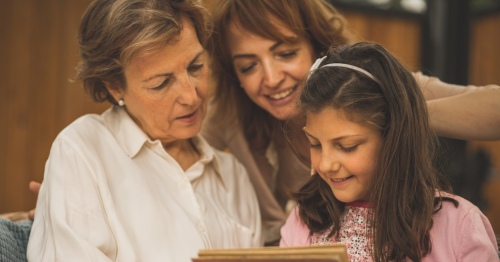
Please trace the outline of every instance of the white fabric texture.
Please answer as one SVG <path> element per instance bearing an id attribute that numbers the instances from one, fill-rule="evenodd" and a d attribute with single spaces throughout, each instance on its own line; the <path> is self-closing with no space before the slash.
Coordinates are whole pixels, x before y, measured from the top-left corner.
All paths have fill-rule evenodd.
<path id="1" fill-rule="evenodd" d="M 122 108 L 113 107 L 100 115 L 86 115 L 76 120 L 60 133 L 53 144 L 45 169 L 45 176 L 38 199 L 35 218 L 28 246 L 28 261 L 191 261 L 200 249 L 253 247 L 261 245 L 261 220 L 256 196 L 244 167 L 231 155 L 215 150 L 200 136 L 193 138 L 194 142 L 202 156 L 200 160 L 184 172 L 175 160 L 164 151 L 160 141 L 151 141 Z"/>

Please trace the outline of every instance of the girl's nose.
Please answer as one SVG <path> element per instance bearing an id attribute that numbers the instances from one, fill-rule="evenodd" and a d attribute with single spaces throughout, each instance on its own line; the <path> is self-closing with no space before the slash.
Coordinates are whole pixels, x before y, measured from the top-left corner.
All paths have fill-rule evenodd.
<path id="1" fill-rule="evenodd" d="M 339 160 L 333 155 L 335 154 L 331 154 L 325 153 L 327 154 L 322 154 L 322 156 L 318 168 L 321 173 L 326 173 L 337 172 L 341 168 L 341 164 Z"/>

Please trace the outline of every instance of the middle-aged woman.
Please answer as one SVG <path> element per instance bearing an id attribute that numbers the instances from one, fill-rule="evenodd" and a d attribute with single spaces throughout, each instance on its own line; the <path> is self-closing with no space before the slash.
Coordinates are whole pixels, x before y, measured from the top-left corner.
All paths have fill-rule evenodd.
<path id="1" fill-rule="evenodd" d="M 344 19 L 330 4 L 322 0 L 219 0 L 212 11 L 215 29 L 209 50 L 213 56 L 213 67 L 215 87 L 214 107 L 210 111 L 201 133 L 209 143 L 219 149 L 227 148 L 245 165 L 258 196 L 265 229 L 266 243 L 279 240 L 279 229 L 285 220 L 289 190 L 297 191 L 309 178 L 310 165 L 309 144 L 302 130 L 305 120 L 298 114 L 295 99 L 300 93 L 299 84 L 315 60 L 326 52 L 330 46 L 337 46 L 352 42 L 347 35 Z M 427 101 L 431 126 L 438 135 L 464 139 L 500 139 L 500 89 L 495 85 L 483 87 L 450 85 L 418 73 L 413 73 Z"/>
<path id="2" fill-rule="evenodd" d="M 199 249 L 261 246 L 261 220 L 256 196 L 243 166 L 232 155 L 212 149 L 198 134 L 206 112 L 208 81 L 207 58 L 203 46 L 207 37 L 204 9 L 198 0 L 96 0 L 89 6 L 82 19 L 79 34 L 79 41 L 82 59 L 76 74 L 95 101 L 109 101 L 113 106 L 101 115 L 86 115 L 76 120 L 62 131 L 54 142 L 45 168 L 44 181 L 39 193 L 35 217 L 28 245 L 28 260 L 35 261 L 191 261 Z"/>

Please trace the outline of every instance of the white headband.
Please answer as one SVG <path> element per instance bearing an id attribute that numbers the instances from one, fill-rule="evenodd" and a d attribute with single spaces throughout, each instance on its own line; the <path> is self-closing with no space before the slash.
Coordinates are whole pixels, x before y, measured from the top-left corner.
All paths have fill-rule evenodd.
<path id="1" fill-rule="evenodd" d="M 363 69 L 353 65 L 342 63 L 331 63 L 322 66 L 319 68 L 330 67 L 340 67 L 349 68 L 364 74 L 376 82 L 380 84 L 380 82 L 370 73 Z M 326 57 L 325 55 L 324 57 L 320 58 L 319 57 L 311 67 L 309 71 L 309 74 L 307 78 L 308 79 L 315 69 L 316 70 L 321 63 Z"/>

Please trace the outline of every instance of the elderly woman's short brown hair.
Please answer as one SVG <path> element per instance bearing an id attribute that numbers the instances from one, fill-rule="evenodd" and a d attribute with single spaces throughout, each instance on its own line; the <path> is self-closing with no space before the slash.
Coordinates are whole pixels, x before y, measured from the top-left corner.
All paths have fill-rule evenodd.
<path id="1" fill-rule="evenodd" d="M 183 27 L 181 22 L 183 17 L 189 19 L 194 26 L 200 43 L 205 46 L 209 31 L 207 21 L 207 14 L 200 0 L 96 0 L 89 6 L 82 19 L 78 37 L 81 55 L 81 60 L 77 68 L 76 80 L 82 80 L 86 90 L 96 102 L 101 102 L 107 100 L 116 105 L 115 99 L 109 93 L 104 82 L 117 84 L 122 88 L 126 88 L 124 69 L 133 59 L 139 56 L 153 53 L 176 39 Z"/>

